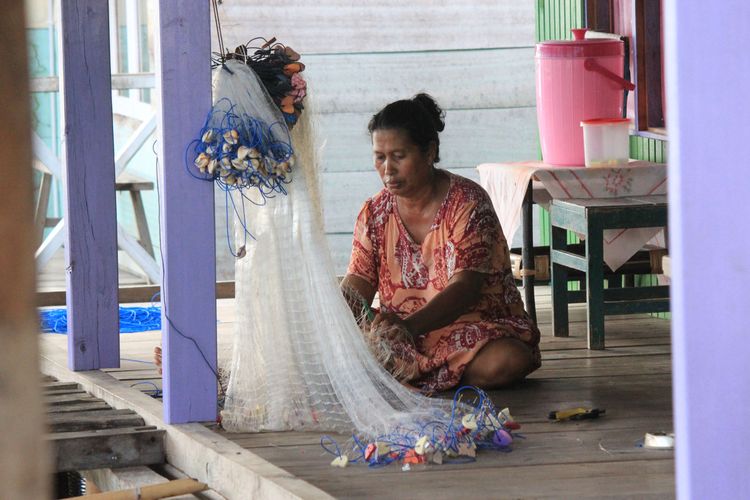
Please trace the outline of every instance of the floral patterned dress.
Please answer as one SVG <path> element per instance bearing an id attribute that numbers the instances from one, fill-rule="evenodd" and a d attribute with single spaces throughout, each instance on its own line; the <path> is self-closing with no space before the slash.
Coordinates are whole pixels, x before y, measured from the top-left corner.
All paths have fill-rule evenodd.
<path id="1" fill-rule="evenodd" d="M 421 246 L 414 241 L 404 226 L 398 213 L 395 196 L 386 189 L 366 201 L 358 216 L 355 228 L 352 253 L 347 273 L 366 280 L 378 291 L 381 309 L 404 317 L 420 309 L 445 288 L 453 275 L 466 270 L 476 271 L 487 275 L 478 303 L 451 324 L 418 337 L 415 342 L 419 376 L 410 382 L 424 391 L 446 390 L 458 384 L 465 368 L 483 346 L 493 339 L 508 337 L 520 339 L 532 349 L 535 369 L 542 365 L 538 344 L 540 333 L 525 311 L 511 272 L 508 246 L 488 195 L 477 183 L 445 171 L 450 179 L 450 188 Z"/>

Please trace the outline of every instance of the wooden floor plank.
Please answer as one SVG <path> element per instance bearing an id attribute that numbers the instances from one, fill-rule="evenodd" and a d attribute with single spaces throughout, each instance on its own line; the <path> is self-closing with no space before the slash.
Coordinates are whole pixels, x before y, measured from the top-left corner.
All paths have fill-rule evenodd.
<path id="1" fill-rule="evenodd" d="M 459 498 L 468 494 L 474 498 L 520 497 L 633 498 L 674 498 L 674 471 L 673 452 L 648 450 L 636 446 L 647 432 L 672 431 L 671 355 L 670 322 L 645 315 L 607 317 L 606 322 L 606 350 L 592 351 L 587 349 L 585 308 L 578 305 L 571 307 L 570 337 L 560 338 L 551 335 L 548 297 L 536 305 L 540 308 L 542 367 L 524 382 L 489 394 L 498 407 L 507 406 L 522 425 L 520 432 L 527 439 L 518 441 L 511 453 L 503 454 L 483 452 L 476 463 L 461 465 L 431 465 L 406 473 L 397 464 L 376 471 L 360 464 L 341 469 L 330 467 L 331 457 L 323 452 L 319 444 L 321 433 L 302 432 L 222 434 L 235 442 L 339 498 L 365 498 L 385 493 L 391 498 Z M 603 408 L 607 412 L 597 420 L 554 422 L 548 419 L 549 411 L 578 406 Z M 346 443 L 349 436 L 338 436 L 339 443 Z M 437 395 L 449 398 L 451 393 Z"/>
<path id="2" fill-rule="evenodd" d="M 56 405 L 47 407 L 47 414 L 60 413 L 71 413 L 84 411 L 88 412 L 106 410 L 112 409 L 106 402 L 99 400 L 94 400 L 90 402 L 62 405 Z"/>
<path id="3" fill-rule="evenodd" d="M 61 388 L 57 390 L 48 391 L 44 392 L 45 397 L 53 396 L 72 395 L 76 395 L 87 394 L 79 387 L 75 387 L 77 388 L 73 388 L 67 389 Z"/>
<path id="4" fill-rule="evenodd" d="M 134 412 L 130 410 L 120 410 L 110 409 L 99 411 L 84 411 L 52 414 L 47 416 L 47 422 L 51 431 L 56 433 L 118 428 L 125 427 L 138 427 L 144 425 L 144 420 Z"/>
<path id="5" fill-rule="evenodd" d="M 48 435 L 48 440 L 51 446 L 57 472 L 85 470 L 103 468 L 114 468 L 161 463 L 166 459 L 163 444 L 164 430 L 158 430 L 153 427 L 137 427 L 139 428 L 111 429 L 96 431 L 74 432 L 67 432 Z"/>
<path id="6" fill-rule="evenodd" d="M 46 393 L 60 393 L 60 391 L 81 390 L 80 385 L 76 383 L 70 382 L 65 382 L 56 381 L 52 382 L 47 382 L 42 384 L 43 392 Z"/>
<path id="7" fill-rule="evenodd" d="M 571 307 L 570 337 L 560 338 L 551 335 L 549 288 L 539 287 L 537 292 L 543 366 L 524 382 L 489 394 L 498 407 L 507 407 L 522 426 L 519 432 L 527 438 L 518 440 L 513 451 L 506 454 L 485 452 L 472 464 L 417 467 L 410 472 L 402 472 L 399 464 L 376 470 L 358 464 L 341 470 L 329 466 L 331 458 L 321 450 L 319 432 L 242 433 L 222 435 L 338 498 L 366 498 L 385 495 L 390 498 L 455 498 L 469 495 L 473 498 L 519 497 L 634 498 L 674 498 L 674 464 L 672 452 L 645 450 L 636 446 L 646 432 L 672 431 L 671 342 L 669 321 L 646 315 L 606 317 L 606 350 L 591 351 L 587 349 L 585 306 L 579 304 Z M 146 390 L 161 386 L 160 377 L 151 364 L 153 349 L 161 340 L 160 332 L 141 332 L 121 337 L 121 368 L 106 371 L 124 383 Z M 231 350 L 234 315 L 233 300 L 220 301 L 219 347 L 221 359 L 228 359 Z M 603 408 L 607 412 L 597 420 L 554 422 L 547 419 L 549 411 L 578 406 Z M 94 401 L 74 402 L 60 400 L 58 405 L 48 407 L 49 411 L 94 406 Z M 452 393 L 442 393 L 436 397 L 451 398 Z M 350 438 L 338 435 L 341 444 Z M 64 337 L 53 341 L 64 343 Z"/>
<path id="8" fill-rule="evenodd" d="M 326 477 L 325 489 L 336 493 L 337 498 L 371 498 L 378 492 L 387 492 L 388 498 L 439 499 L 478 498 L 674 498 L 674 488 L 672 482 L 674 467 L 671 460 L 649 460 L 575 464 L 522 466 L 494 471 L 474 469 L 470 466 L 451 473 L 434 469 L 415 470 L 405 473 L 400 471 L 376 476 L 368 483 L 353 481 L 346 471 Z"/>
<path id="9" fill-rule="evenodd" d="M 81 393 L 71 394 L 67 394 L 56 396 L 48 396 L 44 398 L 45 405 L 50 406 L 67 405 L 83 403 L 88 403 L 98 401 L 102 401 L 84 392 Z"/>

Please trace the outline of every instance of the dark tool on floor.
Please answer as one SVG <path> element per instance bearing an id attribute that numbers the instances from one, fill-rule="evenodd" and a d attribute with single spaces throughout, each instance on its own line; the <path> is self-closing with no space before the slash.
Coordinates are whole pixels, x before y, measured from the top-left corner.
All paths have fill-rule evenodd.
<path id="1" fill-rule="evenodd" d="M 605 409 L 577 407 L 561 410 L 555 410 L 550 412 L 548 416 L 550 420 L 560 421 L 571 420 L 576 420 L 593 419 L 597 418 L 601 415 L 605 414 L 606 410 Z"/>

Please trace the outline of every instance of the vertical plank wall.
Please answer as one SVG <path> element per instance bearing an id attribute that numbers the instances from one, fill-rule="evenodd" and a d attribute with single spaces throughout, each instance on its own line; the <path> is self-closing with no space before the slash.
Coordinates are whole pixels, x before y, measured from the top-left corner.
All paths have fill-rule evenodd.
<path id="1" fill-rule="evenodd" d="M 475 0 L 435 4 L 429 0 L 402 1 L 388 0 L 374 3 L 321 0 L 312 4 L 297 0 L 267 1 L 221 3 L 220 8 L 225 43 L 230 49 L 256 36 L 274 37 L 300 52 L 319 117 L 319 139 L 325 143 L 322 155 L 322 188 L 326 230 L 338 273 L 343 273 L 349 258 L 354 220 L 364 200 L 382 187 L 372 166 L 370 141 L 365 129 L 370 117 L 385 104 L 426 90 L 446 109 L 446 128 L 441 137 L 441 166 L 476 180 L 476 165 L 485 162 L 519 161 L 537 158 L 537 143 L 533 56 L 534 30 L 534 2 Z"/>
<path id="2" fill-rule="evenodd" d="M 0 171 L 3 180 L 0 184 L 0 282 L 0 337 L 3 343 L 0 352 L 0 465 L 0 498 L 46 499 L 50 497 L 48 457 L 43 435 L 45 429 L 38 366 L 38 337 L 39 325 L 34 306 L 34 247 L 32 206 L 31 127 L 30 98 L 28 84 L 28 64 L 24 26 L 24 2 L 20 0 L 4 1 L 0 25 L 3 50 L 0 59 L 3 69 L 0 75 L 0 104 L 6 124 L 0 136 L 0 149 L 3 153 Z"/>
<path id="3" fill-rule="evenodd" d="M 68 347 L 69 367 L 74 370 L 87 370 L 119 366 L 119 328 L 116 213 L 109 48 L 108 0 L 70 0 L 61 3 L 62 41 L 62 73 L 61 88 L 63 97 L 65 153 L 64 169 L 66 221 L 65 261 L 66 269 L 68 321 Z"/>

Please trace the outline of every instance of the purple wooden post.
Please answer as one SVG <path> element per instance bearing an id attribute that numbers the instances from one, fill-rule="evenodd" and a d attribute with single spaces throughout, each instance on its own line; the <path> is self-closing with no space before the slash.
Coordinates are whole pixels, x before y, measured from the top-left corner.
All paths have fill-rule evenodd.
<path id="1" fill-rule="evenodd" d="M 209 2 L 205 0 L 159 0 L 159 16 L 158 87 L 161 95 L 159 188 L 161 208 L 161 247 L 164 268 L 162 284 L 164 363 L 163 380 L 165 420 L 169 423 L 179 423 L 212 420 L 216 419 L 217 381 L 214 373 L 217 365 L 216 343 L 215 244 L 213 183 L 198 180 L 189 175 L 185 168 L 186 148 L 199 132 L 211 107 L 210 40 Z"/>
<path id="2" fill-rule="evenodd" d="M 108 0 L 67 0 L 61 3 L 62 39 L 62 91 L 63 95 L 65 151 L 64 178 L 66 189 L 66 221 L 67 239 L 65 244 L 68 320 L 68 347 L 69 367 L 73 370 L 119 367 L 118 276 L 114 152 L 109 45 Z"/>
<path id="3" fill-rule="evenodd" d="M 747 241 L 750 228 L 747 205 L 750 198 L 748 159 L 750 155 L 750 124 L 747 113 L 750 58 L 747 54 L 750 38 L 747 23 L 750 18 L 750 3 L 740 0 L 707 3 L 697 0 L 667 0 L 665 29 L 667 82 L 667 124 L 669 135 L 670 252 L 673 264 L 672 296 L 674 407 L 675 418 L 677 495 L 681 498 L 750 498 L 750 368 L 750 333 L 746 324 L 750 298 L 750 266 Z"/>

